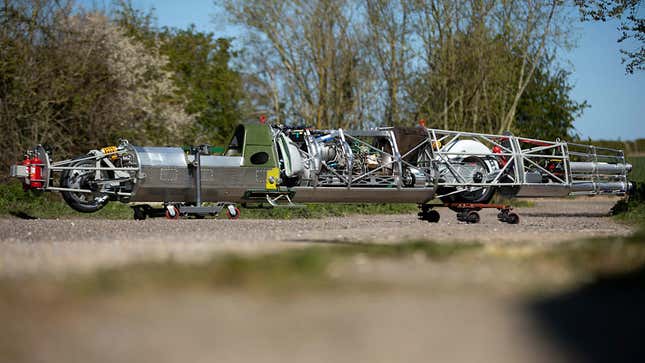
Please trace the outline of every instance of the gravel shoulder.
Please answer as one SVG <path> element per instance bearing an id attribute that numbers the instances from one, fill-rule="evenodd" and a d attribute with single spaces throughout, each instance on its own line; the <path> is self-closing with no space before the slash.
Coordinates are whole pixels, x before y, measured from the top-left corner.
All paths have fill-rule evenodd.
<path id="1" fill-rule="evenodd" d="M 527 242 L 535 244 L 546 244 L 581 238 L 631 234 L 632 228 L 614 221 L 607 215 L 617 199 L 606 197 L 583 199 L 537 199 L 534 207 L 518 208 L 521 219 L 520 225 L 510 225 L 496 221 L 497 210 L 481 210 L 482 222 L 476 225 L 457 222 L 454 212 L 444 208 L 439 209 L 442 217 L 439 223 L 434 224 L 418 220 L 416 215 L 394 215 L 354 216 L 318 219 L 273 220 L 234 220 L 218 219 L 170 221 L 163 219 L 141 221 L 80 219 L 72 220 L 42 220 L 0 219 L 0 276 L 16 276 L 42 273 L 55 274 L 114 266 L 135 261 L 175 259 L 181 261 L 196 261 L 210 257 L 215 253 L 262 253 L 323 243 L 344 243 L 359 242 L 394 243 L 416 239 L 433 240 L 439 242 L 477 241 L 485 244 Z"/>

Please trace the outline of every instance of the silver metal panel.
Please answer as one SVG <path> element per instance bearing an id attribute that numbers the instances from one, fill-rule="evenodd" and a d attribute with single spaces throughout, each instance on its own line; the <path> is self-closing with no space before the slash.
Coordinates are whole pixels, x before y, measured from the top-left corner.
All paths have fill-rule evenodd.
<path id="1" fill-rule="evenodd" d="M 195 202 L 195 184 L 192 167 L 192 156 L 187 157 L 181 148 L 163 147 L 134 147 L 140 166 L 140 177 L 134 191 L 133 202 Z M 243 157 L 231 157 L 206 155 L 200 157 L 202 180 L 202 200 L 206 202 L 227 201 L 240 201 L 245 191 L 249 189 L 265 188 L 266 169 L 248 168 L 240 167 Z"/>
<path id="2" fill-rule="evenodd" d="M 564 197 L 569 195 L 570 189 L 568 185 L 560 184 L 550 184 L 538 185 L 533 184 L 529 185 L 522 185 L 519 190 L 516 196 L 519 197 Z"/>
<path id="3" fill-rule="evenodd" d="M 356 202 L 373 203 L 424 203 L 430 200 L 434 197 L 435 192 L 434 188 L 405 188 L 401 189 L 391 188 L 361 188 L 359 187 L 350 189 L 342 187 L 294 187 L 295 194 L 293 198 L 294 202 L 302 203 L 307 202 L 329 202 L 352 203 Z"/>
<path id="4" fill-rule="evenodd" d="M 192 178 L 189 174 L 188 167 L 184 152 L 181 148 L 171 147 L 137 147 L 133 147 L 137 157 L 140 169 L 138 181 L 134 189 L 134 195 L 131 200 L 135 202 L 180 201 L 194 200 L 194 190 Z"/>
<path id="5" fill-rule="evenodd" d="M 181 148 L 175 147 L 133 147 L 137 154 L 140 167 L 154 166 L 157 167 L 187 167 L 186 157 L 184 152 Z"/>
<path id="6" fill-rule="evenodd" d="M 200 156 L 200 162 L 203 168 L 206 167 L 240 167 L 243 161 L 243 157 L 239 156 L 227 156 L 205 155 Z M 192 163 L 194 159 L 194 155 L 188 155 L 187 159 L 189 163 Z"/>
<path id="7" fill-rule="evenodd" d="M 10 174 L 11 177 L 25 178 L 29 176 L 29 174 L 27 170 L 27 167 L 23 165 L 11 165 Z"/>

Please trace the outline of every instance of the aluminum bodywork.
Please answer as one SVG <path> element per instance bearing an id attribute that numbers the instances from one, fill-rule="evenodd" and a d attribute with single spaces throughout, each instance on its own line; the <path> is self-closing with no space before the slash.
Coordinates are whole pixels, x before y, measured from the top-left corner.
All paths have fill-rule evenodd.
<path id="1" fill-rule="evenodd" d="M 467 195 L 485 195 L 491 191 L 519 197 L 552 197 L 569 195 L 626 194 L 631 186 L 626 178 L 632 166 L 625 162 L 623 151 L 557 141 L 543 141 L 507 135 L 496 135 L 421 128 L 380 128 L 365 130 L 313 130 L 261 125 L 239 126 L 224 155 L 202 155 L 199 167 L 201 178 L 201 199 L 206 202 L 268 202 L 273 205 L 295 202 L 391 202 L 424 203 L 434 198 Z M 44 148 L 40 146 L 33 150 L 42 160 L 43 190 L 82 193 L 128 202 L 195 203 L 195 157 L 179 147 L 139 147 L 123 142 L 112 151 L 94 150 L 80 158 L 53 162 Z M 53 175 L 71 171 L 91 177 L 84 188 L 64 188 Z M 28 182 L 29 172 L 24 166 L 17 165 L 11 168 L 12 175 Z"/>

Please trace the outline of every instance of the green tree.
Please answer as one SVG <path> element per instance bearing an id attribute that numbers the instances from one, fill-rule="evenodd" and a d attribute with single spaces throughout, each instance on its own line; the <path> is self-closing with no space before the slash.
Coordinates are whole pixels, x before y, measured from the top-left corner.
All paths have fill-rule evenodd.
<path id="1" fill-rule="evenodd" d="M 568 80 L 570 73 L 562 69 L 553 70 L 545 66 L 537 68 L 533 78 L 519 102 L 515 130 L 521 135 L 538 139 L 551 140 L 558 138 L 567 139 L 575 138 L 573 123 L 578 116 L 590 105 L 585 101 L 579 103 L 570 97 L 571 86 Z"/>
<path id="2" fill-rule="evenodd" d="M 168 59 L 155 48 L 149 48 L 127 34 L 102 12 L 86 12 L 67 1 L 47 0 L 37 1 L 4 1 L 0 8 L 0 128 L 0 142 L 7 151 L 0 154 L 0 173 L 6 172 L 9 164 L 15 162 L 25 150 L 41 143 L 51 145 L 57 157 L 73 156 L 104 145 L 114 143 L 120 136 L 142 144 L 166 144 L 177 142 L 175 134 L 194 121 L 184 110 L 183 100 L 177 97 L 172 74 L 167 69 Z"/>
<path id="3" fill-rule="evenodd" d="M 237 54 L 231 50 L 231 43 L 229 39 L 215 38 L 214 34 L 197 31 L 193 24 L 185 30 L 165 28 L 160 34 L 161 44 L 161 52 L 169 58 L 168 68 L 174 73 L 174 79 L 180 95 L 186 99 L 186 109 L 187 113 L 196 115 L 196 121 L 184 137 L 191 139 L 186 141 L 215 143 L 224 141 L 234 129 L 235 125 L 241 121 L 240 103 L 243 97 L 242 80 L 239 72 L 231 68 L 230 63 Z"/>
<path id="4" fill-rule="evenodd" d="M 130 0 L 118 0 L 114 2 L 112 14 L 115 22 L 131 37 L 144 44 L 152 51 L 158 49 L 159 53 L 168 59 L 167 69 L 173 76 L 177 96 L 183 100 L 186 113 L 196 116 L 194 122 L 175 136 L 177 141 L 190 144 L 201 143 L 222 143 L 231 134 L 236 124 L 242 121 L 241 105 L 244 95 L 240 72 L 232 68 L 231 63 L 238 54 L 232 50 L 231 39 L 217 38 L 213 33 L 198 31 L 193 24 L 186 29 L 170 28 L 166 27 L 159 29 L 154 26 L 155 20 L 154 10 L 143 11 L 134 7 Z"/>

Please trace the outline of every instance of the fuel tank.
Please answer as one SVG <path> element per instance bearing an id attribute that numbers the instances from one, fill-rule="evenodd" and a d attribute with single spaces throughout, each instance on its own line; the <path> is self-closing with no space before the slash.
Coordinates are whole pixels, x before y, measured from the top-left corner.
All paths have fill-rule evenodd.
<path id="1" fill-rule="evenodd" d="M 133 146 L 132 148 L 138 160 L 139 170 L 137 182 L 133 192 L 132 202 L 194 202 L 196 198 L 195 182 L 193 177 L 194 169 L 194 156 L 186 154 L 182 148 L 176 147 L 145 147 Z M 239 202 L 247 189 L 264 188 L 266 169 L 247 167 L 242 166 L 243 160 L 242 156 L 226 156 L 202 155 L 200 159 L 201 164 L 202 200 L 211 202 L 224 201 Z"/>

